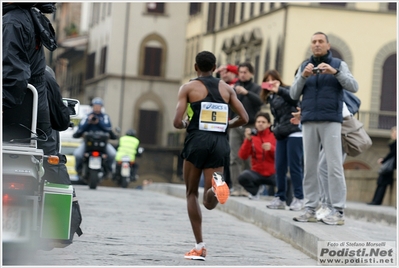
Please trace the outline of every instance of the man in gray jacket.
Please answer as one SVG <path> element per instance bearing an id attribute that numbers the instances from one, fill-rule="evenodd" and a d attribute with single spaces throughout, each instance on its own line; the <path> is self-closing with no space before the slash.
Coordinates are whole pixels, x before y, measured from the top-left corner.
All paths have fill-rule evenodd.
<path id="1" fill-rule="evenodd" d="M 317 222 L 315 211 L 319 204 L 318 163 L 320 148 L 324 148 L 328 165 L 328 181 L 330 198 L 334 209 L 329 215 L 321 219 L 324 223 L 332 225 L 344 225 L 344 210 L 346 202 L 346 186 L 343 168 L 341 134 L 343 95 L 343 89 L 356 93 L 359 85 L 352 75 L 346 63 L 337 58 L 332 57 L 327 35 L 321 32 L 316 32 L 311 39 L 311 48 L 313 55 L 300 66 L 290 90 L 291 99 L 299 99 L 302 94 L 301 115 L 301 120 L 303 135 L 304 159 L 304 175 L 303 186 L 305 202 L 305 211 L 302 215 L 292 218 L 297 222 Z"/>

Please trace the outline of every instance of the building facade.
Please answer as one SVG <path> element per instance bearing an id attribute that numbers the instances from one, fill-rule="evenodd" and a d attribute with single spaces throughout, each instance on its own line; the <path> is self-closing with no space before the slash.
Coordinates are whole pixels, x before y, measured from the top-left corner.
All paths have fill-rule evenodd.
<path id="1" fill-rule="evenodd" d="M 328 35 L 333 55 L 345 61 L 359 84 L 358 96 L 362 101 L 359 117 L 375 145 L 365 153 L 355 158 L 347 157 L 346 168 L 361 169 L 377 168 L 376 159 L 384 154 L 391 127 L 396 125 L 397 100 L 397 68 L 396 63 L 397 55 L 397 24 L 396 3 L 380 2 L 324 2 L 208 2 L 202 4 L 196 13 L 191 15 L 186 31 L 186 51 L 184 81 L 195 75 L 194 70 L 190 68 L 193 64 L 195 54 L 202 50 L 212 51 L 217 57 L 219 64 L 236 64 L 249 60 L 255 67 L 254 81 L 261 84 L 265 70 L 274 69 L 279 71 L 285 84 L 292 84 L 297 69 L 303 61 L 311 56 L 310 44 L 311 36 L 316 32 L 321 31 Z"/>
<path id="2" fill-rule="evenodd" d="M 189 3 L 109 2 L 91 2 L 89 3 L 77 3 L 81 6 L 80 13 L 81 22 L 86 21 L 87 27 L 82 22 L 82 30 L 78 36 L 63 36 L 59 41 L 61 49 L 57 49 L 57 69 L 60 74 L 57 78 L 63 90 L 64 96 L 78 98 L 82 104 L 89 104 L 91 99 L 95 97 L 100 97 L 104 99 L 105 109 L 110 116 L 114 127 L 120 127 L 122 134 L 131 128 L 136 129 L 141 142 L 150 146 L 166 146 L 168 137 L 167 133 L 174 130 L 170 120 L 174 113 L 176 97 L 181 82 L 184 64 L 185 30 L 189 14 Z M 69 13 L 64 10 L 72 6 L 61 5 L 59 14 Z M 65 25 L 65 17 L 57 23 Z"/>

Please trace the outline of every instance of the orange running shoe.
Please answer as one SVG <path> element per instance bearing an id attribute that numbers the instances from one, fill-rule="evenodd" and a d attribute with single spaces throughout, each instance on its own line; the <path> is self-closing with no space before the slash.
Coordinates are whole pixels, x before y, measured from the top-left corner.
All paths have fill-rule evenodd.
<path id="1" fill-rule="evenodd" d="M 218 172 L 214 172 L 213 174 L 213 178 L 212 183 L 213 190 L 217 199 L 220 204 L 224 204 L 227 200 L 229 196 L 230 192 L 228 185 L 227 185 L 223 179 L 223 178 L 222 174 Z"/>
<path id="2" fill-rule="evenodd" d="M 197 250 L 194 248 L 190 251 L 186 253 L 184 257 L 187 259 L 196 260 L 200 260 L 205 261 L 206 253 L 206 249 L 205 247 L 201 248 L 203 249 Z"/>

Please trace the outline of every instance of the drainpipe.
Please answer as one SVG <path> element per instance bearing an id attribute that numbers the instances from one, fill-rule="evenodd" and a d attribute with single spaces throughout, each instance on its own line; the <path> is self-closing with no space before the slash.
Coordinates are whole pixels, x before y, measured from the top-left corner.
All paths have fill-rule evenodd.
<path id="1" fill-rule="evenodd" d="M 123 51 L 122 70 L 121 91 L 120 98 L 119 119 L 119 123 L 118 128 L 119 126 L 122 130 L 123 129 L 122 124 L 122 119 L 124 103 L 125 82 L 126 76 L 126 65 L 127 59 L 126 61 L 127 51 L 128 35 L 130 15 L 130 4 L 128 1 L 126 4 L 126 12 L 124 40 L 123 45 Z"/>

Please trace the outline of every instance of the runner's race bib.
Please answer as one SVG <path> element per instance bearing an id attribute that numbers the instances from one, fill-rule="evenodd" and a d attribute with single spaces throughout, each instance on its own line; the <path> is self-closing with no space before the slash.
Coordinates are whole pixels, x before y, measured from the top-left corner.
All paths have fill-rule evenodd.
<path id="1" fill-rule="evenodd" d="M 202 102 L 201 104 L 201 108 L 199 120 L 199 129 L 205 131 L 221 132 L 225 132 L 227 128 L 228 124 L 228 105 L 224 103 Z"/>

